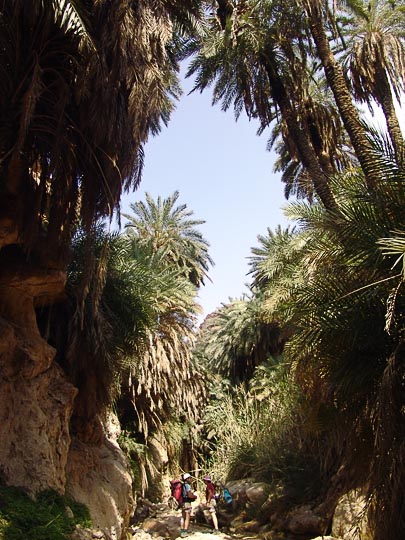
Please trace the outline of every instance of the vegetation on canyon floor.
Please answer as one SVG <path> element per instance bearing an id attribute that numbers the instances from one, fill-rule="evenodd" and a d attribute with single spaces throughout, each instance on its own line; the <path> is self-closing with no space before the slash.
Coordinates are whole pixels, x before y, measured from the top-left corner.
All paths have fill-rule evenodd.
<path id="1" fill-rule="evenodd" d="M 85 506 L 49 490 L 38 494 L 35 500 L 30 497 L 21 489 L 10 487 L 0 486 L 0 539 L 5 540 L 25 540 L 29 538 L 33 540 L 68 540 L 76 525 L 87 527 L 92 526 L 89 513 Z"/>

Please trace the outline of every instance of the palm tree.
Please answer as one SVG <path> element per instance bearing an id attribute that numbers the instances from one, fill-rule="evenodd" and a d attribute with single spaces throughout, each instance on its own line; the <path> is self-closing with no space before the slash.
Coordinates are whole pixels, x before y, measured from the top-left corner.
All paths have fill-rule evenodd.
<path id="1" fill-rule="evenodd" d="M 205 224 L 203 220 L 190 219 L 194 212 L 189 210 L 186 204 L 175 206 L 179 197 L 179 192 L 175 191 L 172 195 L 163 200 L 159 196 L 155 202 L 148 192 L 146 196 L 146 203 L 140 201 L 130 205 L 134 215 L 124 215 L 129 221 L 125 226 L 128 236 L 136 238 L 137 244 L 144 247 L 152 254 L 158 254 L 166 260 L 166 264 L 175 266 L 191 283 L 197 287 L 204 284 L 209 265 L 214 263 L 208 253 L 209 244 L 195 226 Z"/>
<path id="2" fill-rule="evenodd" d="M 125 237 L 131 248 L 132 257 L 137 259 L 141 256 L 147 265 L 159 272 L 153 305 L 156 319 L 155 325 L 148 330 L 142 353 L 129 370 L 129 381 L 119 405 L 125 419 L 136 419 L 139 440 L 147 445 L 156 434 L 169 448 L 173 430 L 166 428 L 175 417 L 185 426 L 189 426 L 190 433 L 182 437 L 178 446 L 183 449 L 182 455 L 177 457 L 181 463 L 196 466 L 196 452 L 192 443 L 196 437 L 196 423 L 206 400 L 203 368 L 193 361 L 191 353 L 195 342 L 196 315 L 200 309 L 195 300 L 199 286 L 204 284 L 209 266 L 212 262 L 208 252 L 209 245 L 197 227 L 205 221 L 193 219 L 193 213 L 185 204 L 177 205 L 179 195 L 177 191 L 167 198 L 158 197 L 156 201 L 146 192 L 146 202 L 139 201 L 131 205 L 132 215 L 124 215 L 129 220 L 125 226 Z M 144 474 L 143 485 L 147 487 L 147 479 L 157 476 L 151 471 Z"/>
<path id="3" fill-rule="evenodd" d="M 237 117 L 245 107 L 248 117 L 260 119 L 260 132 L 264 129 L 281 114 L 290 136 L 294 134 L 295 149 L 299 159 L 308 171 L 318 197 L 327 208 L 331 209 L 335 207 L 329 186 L 329 176 L 322 168 L 310 137 L 309 128 L 299 108 L 300 97 L 298 89 L 302 71 L 306 69 L 305 30 L 297 22 L 300 18 L 292 5 L 274 1 L 249 1 L 243 2 L 233 2 L 219 3 L 219 15 L 217 11 L 209 17 L 206 26 L 190 47 L 191 51 L 196 53 L 188 72 L 188 76 L 196 74 L 194 90 L 203 90 L 215 82 L 213 93 L 213 103 L 222 101 L 222 106 L 225 111 L 233 103 Z"/>
<path id="4" fill-rule="evenodd" d="M 107 233 L 100 224 L 91 239 L 93 247 L 95 271 L 90 270 L 93 276 L 90 280 L 87 295 L 82 294 L 82 276 L 89 272 L 87 259 L 89 239 L 82 229 L 76 233 L 73 243 L 73 257 L 69 266 L 65 301 L 48 309 L 38 311 L 40 326 L 49 327 L 48 341 L 57 349 L 57 359 L 70 380 L 78 389 L 71 431 L 84 440 L 91 438 L 94 444 L 103 433 L 94 429 L 100 415 L 109 408 L 119 394 L 121 381 L 131 358 L 135 360 L 143 351 L 148 331 L 156 325 L 156 314 L 154 309 L 156 272 L 139 261 L 128 257 L 129 247 L 121 236 Z"/>
<path id="5" fill-rule="evenodd" d="M 195 375 L 198 371 L 190 362 L 192 348 L 195 338 L 195 319 L 198 307 L 195 301 L 196 288 L 172 265 L 168 265 L 164 256 L 150 254 L 131 237 L 107 234 L 100 226 L 91 242 L 95 247 L 97 268 L 82 307 L 83 297 L 81 293 L 82 274 L 87 272 L 87 234 L 79 232 L 75 238 L 73 259 L 69 267 L 67 293 L 67 300 L 57 307 L 40 312 L 41 325 L 50 327 L 50 342 L 58 349 L 58 360 L 79 392 L 76 399 L 72 427 L 73 432 L 82 439 L 97 443 L 101 432 L 93 429 L 99 418 L 118 398 L 125 422 L 130 417 L 135 421 L 143 443 L 147 442 L 150 432 L 157 430 L 169 419 L 177 415 L 194 421 L 204 400 L 203 379 Z"/>
<path id="6" fill-rule="evenodd" d="M 200 377 L 193 377 L 196 368 L 191 364 L 191 353 L 195 340 L 195 330 L 196 318 L 199 308 L 195 299 L 196 289 L 177 268 L 168 264 L 164 256 L 156 255 L 152 256 L 146 251 L 144 261 L 147 266 L 156 273 L 154 281 L 154 296 L 152 305 L 154 312 L 154 324 L 148 328 L 140 351 L 131 363 L 129 371 L 131 381 L 128 387 L 136 413 L 139 430 L 147 440 L 150 431 L 158 428 L 167 420 L 173 416 L 173 411 L 177 411 L 177 416 L 184 415 L 188 420 L 195 419 L 203 402 L 201 396 L 205 392 Z M 130 256 L 139 258 L 139 251 L 144 251 L 141 246 L 134 250 L 135 239 L 129 239 Z"/>
<path id="7" fill-rule="evenodd" d="M 79 223 L 85 228 L 91 243 L 93 223 L 104 216 L 111 216 L 118 207 L 121 192 L 138 186 L 143 162 L 143 145 L 149 136 L 157 132 L 162 121 L 167 121 L 172 106 L 172 98 L 178 94 L 177 71 L 178 46 L 190 30 L 199 12 L 200 0 L 193 0 L 186 5 L 165 0 L 137 5 L 124 1 L 34 0 L 28 3 L 21 0 L 0 1 L 0 247 L 9 247 L 2 251 L 2 268 L 6 273 L 0 306 L 1 315 L 37 338 L 35 343 L 42 343 L 36 324 L 34 305 L 36 290 L 27 295 L 26 281 L 33 275 L 43 274 L 41 297 L 52 305 L 63 293 L 72 236 Z M 84 272 L 81 289 L 84 296 L 89 287 L 90 272 Z M 94 266 L 94 256 L 88 246 L 89 268 Z M 8 287 L 9 276 L 19 282 L 19 287 Z"/>
<path id="8" fill-rule="evenodd" d="M 381 106 L 385 116 L 389 133 L 399 158 L 404 144 L 404 140 L 395 110 L 394 97 L 400 104 L 400 97 L 405 89 L 405 46 L 404 42 L 405 30 L 404 2 L 395 2 L 384 0 L 367 0 L 367 2 L 346 2 L 348 15 L 342 33 L 345 39 L 346 50 L 344 54 L 345 64 L 349 69 L 351 85 L 355 98 L 371 107 L 374 99 Z"/>
<path id="9" fill-rule="evenodd" d="M 196 354 L 201 355 L 210 370 L 228 379 L 234 384 L 248 381 L 252 377 L 256 367 L 268 361 L 270 357 L 279 357 L 282 351 L 284 342 L 278 322 L 274 320 L 268 320 L 264 317 L 261 306 L 261 300 L 253 296 L 234 300 L 223 306 L 207 318 L 201 328 L 196 347 Z"/>
<path id="10" fill-rule="evenodd" d="M 302 5 L 307 17 L 307 24 L 315 44 L 316 50 L 324 70 L 326 79 L 332 91 L 344 125 L 349 135 L 351 143 L 362 168 L 368 188 L 372 191 L 378 186 L 379 179 L 374 152 L 365 127 L 354 104 L 341 66 L 333 53 L 325 25 L 330 19 L 330 11 L 327 3 L 322 0 L 297 0 Z M 332 28 L 336 20 L 332 19 Z"/>
<path id="11" fill-rule="evenodd" d="M 307 276 L 303 269 L 303 260 L 308 239 L 304 232 L 289 228 L 285 229 L 278 227 L 274 232 L 267 228 L 267 235 L 258 235 L 257 240 L 260 246 L 251 248 L 252 254 L 249 258 L 250 273 L 253 279 L 252 288 L 257 289 L 261 292 L 262 307 L 267 316 L 273 317 L 276 313 L 281 319 L 284 332 L 290 323 L 288 316 L 282 316 L 283 306 L 290 304 L 297 290 L 306 282 Z"/>
<path id="12" fill-rule="evenodd" d="M 404 219 L 403 192 L 404 173 L 397 165 L 394 153 L 385 154 L 386 143 L 374 140 L 374 153 L 380 156 L 380 193 L 365 197 L 360 183 L 350 175 L 342 176 L 335 198 L 339 201 L 339 223 L 321 209 L 298 203 L 291 205 L 288 217 L 298 219 L 306 239 L 302 263 L 305 280 L 299 283 L 289 303 L 295 330 L 284 351 L 285 358 L 295 366 L 295 376 L 312 405 L 313 413 L 321 422 L 326 408 L 330 431 L 328 438 L 347 474 L 339 477 L 346 489 L 367 484 L 370 488 L 370 516 L 375 525 L 375 538 L 401 538 L 403 534 L 403 510 L 399 510 L 401 496 L 397 480 L 404 477 L 398 461 L 403 459 L 403 448 L 398 439 L 403 398 L 398 392 L 404 373 L 399 361 L 403 350 L 403 294 L 397 286 L 400 273 L 392 264 L 397 259 L 393 250 L 391 261 L 384 259 L 378 247 L 380 238 L 388 238 Z M 336 497 L 335 486 L 332 481 L 329 497 Z"/>
<path id="13" fill-rule="evenodd" d="M 72 228 L 79 218 L 88 231 L 95 219 L 110 215 L 118 206 L 122 189 L 127 190 L 139 184 L 143 159 L 143 146 L 149 135 L 157 132 L 162 120 L 166 122 L 173 106 L 171 97 L 178 95 L 177 64 L 174 31 L 189 32 L 199 13 L 200 0 L 193 0 L 186 5 L 162 0 L 153 4 L 141 3 L 135 7 L 122 0 L 94 2 L 82 2 L 75 0 L 36 0 L 28 4 L 20 0 L 0 2 L 0 108 L 2 116 L 0 138 L 0 188 L 1 198 L 0 219 L 10 238 L 2 238 L 2 243 L 18 243 L 57 258 L 56 249 L 69 244 Z"/>
<path id="14" fill-rule="evenodd" d="M 156 441 L 169 451 L 174 463 L 195 463 L 193 443 L 196 437 L 196 422 L 205 401 L 205 379 L 200 368 L 191 361 L 191 351 L 195 338 L 195 319 L 198 307 L 195 301 L 196 289 L 180 271 L 158 254 L 152 255 L 136 243 L 136 239 L 121 235 L 106 233 L 104 227 L 98 226 L 92 238 L 95 270 L 90 269 L 87 258 L 89 242 L 84 231 L 78 231 L 74 238 L 72 262 L 69 267 L 65 299 L 56 306 L 38 309 L 37 318 L 42 333 L 57 350 L 57 361 L 68 379 L 78 390 L 70 423 L 70 433 L 82 441 L 96 445 L 104 438 L 102 420 L 112 407 L 117 411 L 124 435 L 121 441 L 138 467 L 137 487 L 145 492 L 151 479 L 155 485 L 161 464 L 152 450 Z M 90 272 L 92 276 L 88 283 L 88 293 L 82 296 L 82 275 Z"/>
<path id="15" fill-rule="evenodd" d="M 307 127 L 311 139 L 311 143 L 315 151 L 320 165 L 325 174 L 332 175 L 346 167 L 354 164 L 356 160 L 344 129 L 330 90 L 314 67 L 313 72 L 304 83 L 303 75 L 296 91 L 300 94 L 297 98 L 301 118 Z M 268 150 L 274 148 L 279 157 L 274 164 L 274 171 L 283 173 L 281 180 L 286 184 L 285 193 L 287 200 L 291 194 L 296 195 L 300 198 L 306 198 L 312 203 L 314 195 L 314 187 L 307 169 L 303 165 L 299 158 L 294 139 L 294 133 L 290 133 L 285 122 L 282 120 L 273 126 L 271 136 L 268 142 Z"/>

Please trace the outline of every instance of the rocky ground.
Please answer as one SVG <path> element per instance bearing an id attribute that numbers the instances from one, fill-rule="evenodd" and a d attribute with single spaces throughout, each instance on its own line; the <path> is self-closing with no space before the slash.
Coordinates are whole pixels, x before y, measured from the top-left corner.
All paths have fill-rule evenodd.
<path id="1" fill-rule="evenodd" d="M 310 540 L 369 540 L 370 536 L 359 536 L 355 534 L 344 534 L 336 536 L 323 536 L 304 534 L 292 534 L 288 532 L 277 532 L 266 527 L 252 531 L 254 521 L 247 522 L 235 516 L 232 511 L 225 507 L 219 507 L 217 513 L 221 529 L 219 533 L 214 532 L 210 519 L 210 515 L 204 504 L 197 502 L 194 508 L 194 514 L 192 518 L 187 538 L 191 540 Z M 127 530 L 127 540 L 180 540 L 180 511 L 172 509 L 167 502 L 157 504 L 145 499 L 139 499 L 131 524 Z M 117 536 L 100 530 L 88 530 L 84 531 L 78 530 L 72 539 L 77 540 L 117 540 Z"/>
<path id="2" fill-rule="evenodd" d="M 180 539 L 180 511 L 171 509 L 166 503 L 154 504 L 145 500 L 138 507 L 134 517 L 135 523 L 130 527 L 129 532 L 132 536 L 131 540 L 175 540 Z M 219 508 L 217 513 L 221 529 L 219 533 L 214 533 L 209 514 L 204 505 L 197 503 L 194 508 L 192 519 L 188 535 L 188 540 L 291 540 L 291 538 L 281 533 L 267 532 L 256 533 L 236 531 L 229 523 L 229 515 L 227 515 L 226 508 Z M 328 536 L 323 539 L 328 540 Z"/>
<path id="3" fill-rule="evenodd" d="M 129 531 L 132 535 L 132 540 L 161 540 L 170 538 L 172 540 L 180 538 L 180 511 L 171 509 L 167 504 L 152 504 L 145 500 L 143 505 L 138 506 L 138 511 L 134 517 L 135 523 L 130 527 Z M 218 533 L 214 533 L 209 517 L 209 513 L 205 509 L 204 505 L 196 504 L 192 518 L 188 535 L 188 540 L 222 540 L 260 538 L 256 535 L 243 536 L 228 529 L 223 529 Z M 219 516 L 220 520 L 221 525 L 221 516 Z"/>
<path id="4" fill-rule="evenodd" d="M 168 538 L 175 540 L 180 538 L 179 521 L 180 513 L 168 510 L 163 510 L 156 517 L 147 519 L 143 522 L 136 525 L 131 526 L 129 531 L 132 536 L 131 540 L 165 540 Z M 242 534 L 229 530 L 223 530 L 216 534 L 209 525 L 197 523 L 194 519 L 191 524 L 188 536 L 188 540 L 287 540 L 289 538 L 280 533 L 276 534 Z M 313 539 L 316 540 L 338 540 L 330 536 L 324 536 Z"/>
<path id="5" fill-rule="evenodd" d="M 187 539 L 192 540 L 229 540 L 238 537 L 224 532 L 216 533 L 206 527 L 193 523 L 189 531 Z M 157 531 L 153 531 L 139 527 L 132 527 L 132 540 L 158 540 L 168 538 L 164 536 L 161 536 Z M 176 526 L 177 530 L 173 530 L 174 536 L 171 538 L 180 538 L 180 534 L 178 522 L 178 516 Z M 165 526 L 164 521 L 160 523 L 165 530 L 167 523 Z"/>
<path id="6" fill-rule="evenodd" d="M 328 532 L 316 509 L 307 504 L 295 507 L 293 509 L 277 515 L 277 507 L 272 506 L 272 499 L 268 496 L 266 487 L 263 483 L 239 481 L 228 485 L 232 490 L 233 501 L 231 506 L 220 502 L 217 511 L 220 533 L 214 533 L 209 511 L 201 498 L 201 493 L 193 507 L 193 516 L 188 536 L 188 540 L 338 540 L 370 540 L 373 536 L 367 528 L 364 513 L 364 503 L 361 492 L 354 491 L 342 496 L 335 509 L 332 523 L 328 524 Z M 172 508 L 178 505 L 171 504 L 171 498 L 167 498 L 161 503 L 154 503 L 137 495 L 136 508 L 126 533 L 128 540 L 176 540 L 180 538 L 180 511 Z M 72 536 L 72 540 L 119 540 L 115 531 L 87 530 L 79 530 Z M 266 511 L 267 519 L 257 519 L 257 508 L 261 512 Z M 359 518 L 363 517 L 364 524 Z"/>

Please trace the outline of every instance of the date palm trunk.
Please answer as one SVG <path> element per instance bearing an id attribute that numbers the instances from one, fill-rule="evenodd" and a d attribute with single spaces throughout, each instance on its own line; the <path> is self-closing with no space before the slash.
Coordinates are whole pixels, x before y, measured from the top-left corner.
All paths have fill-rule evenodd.
<path id="1" fill-rule="evenodd" d="M 336 210 L 337 206 L 329 185 L 329 178 L 322 169 L 317 157 L 316 153 L 312 145 L 308 134 L 298 121 L 296 112 L 295 112 L 281 78 L 274 67 L 275 63 L 271 59 L 263 57 L 262 60 L 268 76 L 271 89 L 272 96 L 280 110 L 282 116 L 288 127 L 289 133 L 294 133 L 294 141 L 301 161 L 303 165 L 307 170 L 312 180 L 316 194 L 327 210 Z"/>
<path id="2" fill-rule="evenodd" d="M 403 156 L 405 148 L 405 143 L 396 112 L 389 82 L 386 73 L 384 69 L 380 69 L 377 77 L 380 82 L 379 87 L 381 90 L 380 95 L 376 96 L 379 103 L 380 104 L 384 114 L 389 135 L 394 148 L 395 154 L 398 162 L 400 162 L 402 156 Z"/>
<path id="3" fill-rule="evenodd" d="M 358 112 L 354 105 L 343 74 L 342 68 L 335 58 L 329 44 L 322 18 L 322 10 L 318 0 L 303 0 L 303 5 L 308 18 L 310 30 L 316 46 L 318 54 L 323 66 L 326 78 L 335 98 L 336 104 L 341 115 L 343 123 L 347 131 L 361 167 L 364 173 L 367 186 L 370 191 L 374 191 L 379 181 L 379 177 L 375 163 L 374 153 L 370 142 L 367 137 L 365 130 L 360 120 Z"/>

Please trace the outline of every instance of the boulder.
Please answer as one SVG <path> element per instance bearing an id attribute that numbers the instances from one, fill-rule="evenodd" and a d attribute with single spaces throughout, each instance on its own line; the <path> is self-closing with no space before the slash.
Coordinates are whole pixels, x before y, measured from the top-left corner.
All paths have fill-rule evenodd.
<path id="1" fill-rule="evenodd" d="M 319 536 L 317 537 L 310 540 L 341 540 L 341 539 L 330 536 Z"/>
<path id="2" fill-rule="evenodd" d="M 268 498 L 268 494 L 270 490 L 270 486 L 268 484 L 261 482 L 257 482 L 252 485 L 246 489 L 245 493 L 247 499 L 249 503 L 257 507 L 261 506 Z"/>
<path id="3" fill-rule="evenodd" d="M 149 518 L 144 521 L 142 525 L 142 529 L 153 536 L 159 536 L 165 538 L 169 538 L 174 539 L 178 537 L 180 532 L 180 516 L 173 515 L 171 516 L 166 516 L 164 520 L 160 516 L 155 518 Z"/>
<path id="4" fill-rule="evenodd" d="M 340 498 L 337 505 L 333 516 L 332 527 L 332 535 L 343 538 L 346 540 L 372 540 L 372 534 L 367 524 L 366 507 L 365 499 L 360 490 L 352 490 Z"/>
<path id="5" fill-rule="evenodd" d="M 116 540 L 116 534 L 111 535 L 107 532 L 99 529 L 95 529 L 83 528 L 77 525 L 74 531 L 69 538 L 72 540 Z"/>
<path id="6" fill-rule="evenodd" d="M 254 478 L 246 478 L 246 479 L 231 481 L 226 484 L 233 498 L 232 507 L 233 512 L 236 513 L 245 509 L 248 499 L 246 492 L 250 489 L 255 482 Z"/>
<path id="7" fill-rule="evenodd" d="M 286 526 L 287 530 L 292 533 L 298 535 L 307 535 L 314 534 L 321 535 L 327 530 L 327 523 L 324 518 L 316 514 L 312 508 L 308 505 L 303 505 L 293 509 L 289 514 L 287 519 Z"/>

